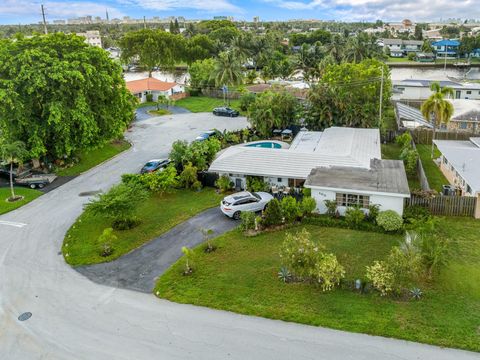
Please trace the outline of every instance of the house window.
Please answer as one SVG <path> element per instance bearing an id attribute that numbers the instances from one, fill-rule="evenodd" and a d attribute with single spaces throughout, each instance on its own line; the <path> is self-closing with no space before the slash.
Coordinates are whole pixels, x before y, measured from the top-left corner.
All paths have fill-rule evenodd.
<path id="1" fill-rule="evenodd" d="M 471 188 L 467 183 L 466 192 L 471 194 L 472 193 L 472 189 Z"/>
<path id="2" fill-rule="evenodd" d="M 460 122 L 460 129 L 467 129 L 467 122 Z"/>
<path id="3" fill-rule="evenodd" d="M 473 92 L 470 91 L 466 91 L 466 94 L 469 95 Z"/>
<path id="4" fill-rule="evenodd" d="M 369 196 L 365 195 L 352 194 L 342 193 L 336 193 L 336 198 L 337 206 L 343 206 L 348 207 L 355 206 L 359 206 L 363 208 L 367 208 L 370 204 L 370 200 Z"/>
<path id="5" fill-rule="evenodd" d="M 277 182 L 281 183 L 282 182 L 282 178 L 277 178 Z"/>
<path id="6" fill-rule="evenodd" d="M 443 157 L 443 162 L 444 164 L 448 164 L 448 161 L 446 157 Z"/>

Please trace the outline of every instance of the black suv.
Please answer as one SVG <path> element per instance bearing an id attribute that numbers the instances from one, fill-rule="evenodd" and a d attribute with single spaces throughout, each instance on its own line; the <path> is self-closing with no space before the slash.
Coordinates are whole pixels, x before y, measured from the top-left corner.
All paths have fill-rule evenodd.
<path id="1" fill-rule="evenodd" d="M 213 114 L 217 116 L 224 116 L 231 117 L 235 117 L 239 116 L 239 112 L 236 110 L 232 109 L 228 107 L 220 107 L 213 109 Z"/>

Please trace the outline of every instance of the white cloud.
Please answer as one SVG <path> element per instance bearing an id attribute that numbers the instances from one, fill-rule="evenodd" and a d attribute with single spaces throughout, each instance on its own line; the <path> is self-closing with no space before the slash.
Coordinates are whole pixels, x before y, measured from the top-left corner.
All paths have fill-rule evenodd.
<path id="1" fill-rule="evenodd" d="M 274 5 L 278 7 L 290 10 L 312 10 L 312 18 L 315 10 L 324 12 L 331 18 L 347 21 L 374 20 L 378 19 L 387 20 L 400 20 L 405 18 L 409 18 L 415 21 L 420 21 L 435 20 L 441 18 L 480 18 L 480 0 L 456 0 L 453 4 L 451 0 L 337 0 L 312 0 L 308 1 L 294 0 L 262 0 L 266 3 Z"/>
<path id="2" fill-rule="evenodd" d="M 122 3 L 128 5 L 138 6 L 147 9 L 166 11 L 171 10 L 190 9 L 207 12 L 219 12 L 224 11 L 230 13 L 244 13 L 243 9 L 233 4 L 227 0 L 152 0 L 117 0 Z"/>
<path id="3" fill-rule="evenodd" d="M 123 16 L 123 13 L 117 9 L 108 5 L 90 1 L 76 1 L 72 2 L 50 1 L 41 1 L 44 5 L 47 19 L 53 19 L 60 18 L 84 16 L 88 15 L 104 17 L 107 8 L 111 17 L 119 17 Z M 0 0 L 0 14 L 3 16 L 14 16 L 37 17 L 40 22 L 41 16 L 40 2 L 36 0 Z"/>

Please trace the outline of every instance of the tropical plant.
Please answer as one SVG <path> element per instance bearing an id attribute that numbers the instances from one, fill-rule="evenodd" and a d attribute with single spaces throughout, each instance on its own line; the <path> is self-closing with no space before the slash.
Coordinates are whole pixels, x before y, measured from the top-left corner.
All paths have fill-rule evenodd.
<path id="1" fill-rule="evenodd" d="M 278 273 L 278 278 L 285 283 L 290 282 L 292 278 L 292 275 L 288 269 L 284 266 L 283 265 L 280 269 L 280 270 Z"/>
<path id="2" fill-rule="evenodd" d="M 434 158 L 434 149 L 435 145 L 433 140 L 435 140 L 436 128 L 442 124 L 448 124 L 453 114 L 454 110 L 452 103 L 446 100 L 446 97 L 454 95 L 453 89 L 449 87 L 441 87 L 438 82 L 433 82 L 431 85 L 431 89 L 433 93 L 429 98 L 422 103 L 421 110 L 422 114 L 428 121 L 432 123 L 433 131 L 433 137 L 431 151 L 431 157 Z"/>
<path id="3" fill-rule="evenodd" d="M 19 167 L 28 155 L 25 145 L 22 141 L 18 141 L 8 142 L 0 139 L 0 159 L 3 159 L 10 167 L 9 177 L 10 191 L 11 195 L 8 201 L 14 201 L 19 199 L 22 197 L 16 197 L 13 184 L 13 165 L 18 163 Z"/>
<path id="4" fill-rule="evenodd" d="M 367 208 L 368 210 L 367 219 L 372 222 L 375 223 L 376 221 L 376 219 L 380 211 L 380 205 L 376 204 L 370 204 Z"/>
<path id="5" fill-rule="evenodd" d="M 216 180 L 215 185 L 219 188 L 221 193 L 223 193 L 227 192 L 232 189 L 233 189 L 234 185 L 229 176 L 224 174 L 224 175 L 221 176 Z"/>
<path id="6" fill-rule="evenodd" d="M 365 213 L 360 208 L 356 207 L 348 207 L 346 210 L 345 215 L 345 219 L 350 228 L 351 227 L 356 228 L 361 222 L 365 220 Z"/>
<path id="7" fill-rule="evenodd" d="M 193 250 L 184 246 L 183 246 L 181 250 L 185 257 L 185 266 L 184 268 L 183 275 L 190 275 L 193 271 L 192 262 L 194 254 Z"/>
<path id="8" fill-rule="evenodd" d="M 281 201 L 281 206 L 284 219 L 286 223 L 293 223 L 300 215 L 301 217 L 301 210 L 299 204 L 295 198 L 291 196 L 285 196 Z"/>
<path id="9" fill-rule="evenodd" d="M 384 211 L 381 211 L 378 215 L 376 219 L 377 224 L 382 227 L 385 231 L 397 231 L 401 229 L 403 224 L 403 220 L 401 216 L 399 214 L 392 210 L 388 210 Z"/>
<path id="10" fill-rule="evenodd" d="M 254 212 L 248 211 L 243 211 L 245 212 L 241 212 L 240 217 L 241 220 L 240 227 L 244 232 L 246 232 L 250 230 L 254 230 L 256 226 L 256 216 Z"/>
<path id="11" fill-rule="evenodd" d="M 161 171 L 158 171 L 141 175 L 140 176 L 140 180 L 147 189 L 153 192 L 163 193 L 168 192 L 174 189 L 178 184 L 178 178 L 176 170 L 173 165 L 170 165 Z"/>
<path id="12" fill-rule="evenodd" d="M 256 96 L 255 94 L 251 92 L 247 92 L 240 97 L 240 109 L 243 111 L 247 111 L 250 107 L 255 101 Z"/>
<path id="13" fill-rule="evenodd" d="M 316 210 L 317 204 L 315 199 L 311 197 L 304 197 L 301 202 L 300 204 L 300 208 L 302 216 L 307 216 L 314 212 Z"/>
<path id="14" fill-rule="evenodd" d="M 198 180 L 197 173 L 198 173 L 198 169 L 189 162 L 185 165 L 183 170 L 180 174 L 179 179 L 181 186 L 182 186 L 187 189 L 197 189 L 201 188 L 201 184 Z"/>
<path id="15" fill-rule="evenodd" d="M 323 291 L 328 291 L 332 290 L 335 286 L 339 284 L 341 279 L 345 278 L 345 270 L 343 266 L 338 262 L 337 258 L 334 254 L 328 253 L 321 253 L 319 257 L 311 274 L 315 281 L 319 283 Z"/>
<path id="16" fill-rule="evenodd" d="M 327 214 L 332 217 L 336 216 L 337 212 L 337 201 L 335 200 L 324 200 L 324 203 L 327 209 Z"/>
<path id="17" fill-rule="evenodd" d="M 220 53 L 215 61 L 215 67 L 213 72 L 211 76 L 215 81 L 215 86 L 221 86 L 225 85 L 229 86 L 238 85 L 242 83 L 243 79 L 243 74 L 240 61 L 239 60 L 232 51 L 225 51 Z"/>
<path id="18" fill-rule="evenodd" d="M 410 290 L 410 292 L 412 299 L 416 300 L 420 300 L 423 295 L 423 294 L 422 290 L 416 287 Z"/>
<path id="19" fill-rule="evenodd" d="M 269 183 L 265 182 L 262 177 L 252 176 L 247 176 L 246 181 L 246 189 L 249 191 L 255 192 L 260 191 L 267 191 L 271 188 L 270 187 Z"/>
<path id="20" fill-rule="evenodd" d="M 393 291 L 394 281 L 394 275 L 388 268 L 384 261 L 375 261 L 372 266 L 367 266 L 366 269 L 367 269 L 366 274 L 367 279 L 371 281 L 374 288 L 380 292 L 381 296 L 385 296 L 389 294 Z"/>
<path id="21" fill-rule="evenodd" d="M 214 233 L 214 230 L 212 229 L 202 228 L 200 229 L 203 237 L 203 243 L 207 243 L 205 250 L 205 252 L 211 252 L 215 251 L 216 247 L 211 243 L 211 238 Z"/>
<path id="22" fill-rule="evenodd" d="M 113 232 L 113 228 L 106 228 L 99 237 L 98 239 L 100 256 L 105 257 L 109 256 L 113 253 L 114 249 L 114 248 L 113 244 L 117 241 L 117 237 Z"/>

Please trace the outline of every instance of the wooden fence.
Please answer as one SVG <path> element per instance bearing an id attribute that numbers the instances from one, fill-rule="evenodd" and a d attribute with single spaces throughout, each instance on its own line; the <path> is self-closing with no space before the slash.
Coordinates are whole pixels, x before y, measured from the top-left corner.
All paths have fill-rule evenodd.
<path id="1" fill-rule="evenodd" d="M 424 198 L 413 194 L 410 199 L 406 199 L 405 204 L 407 206 L 419 205 L 428 208 L 432 215 L 457 216 L 463 216 L 474 217 L 475 213 L 477 198 L 473 197 L 455 196 L 439 196 L 431 198 Z"/>
<path id="2" fill-rule="evenodd" d="M 430 189 L 429 183 L 421 160 L 420 157 L 417 160 L 417 175 L 420 182 L 421 188 L 421 189 L 425 191 L 429 191 Z M 411 145 L 412 143 L 412 147 L 416 150 L 416 145 L 414 141 L 412 140 Z"/>
<path id="3" fill-rule="evenodd" d="M 479 134 L 469 132 L 459 131 L 437 131 L 435 134 L 435 140 L 467 140 L 471 137 L 479 136 Z M 433 137 L 433 130 L 429 129 L 421 128 L 417 128 L 411 131 L 412 137 L 416 144 L 424 144 L 431 145 Z"/>

